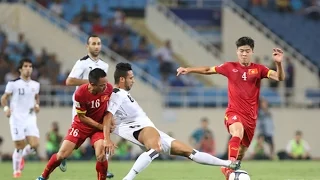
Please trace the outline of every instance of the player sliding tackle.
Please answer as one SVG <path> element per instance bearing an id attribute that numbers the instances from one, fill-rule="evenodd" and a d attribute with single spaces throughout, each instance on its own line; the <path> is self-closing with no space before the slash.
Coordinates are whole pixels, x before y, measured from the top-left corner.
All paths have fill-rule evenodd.
<path id="1" fill-rule="evenodd" d="M 114 144 L 110 139 L 110 130 L 113 116 L 114 117 L 116 126 L 114 133 L 131 142 L 145 149 L 147 151 L 140 155 L 127 175 L 122 180 L 130 180 L 134 179 L 136 175 L 145 169 L 153 160 L 159 156 L 159 153 L 163 153 L 182 156 L 186 157 L 195 162 L 202 164 L 214 166 L 222 166 L 234 169 L 240 168 L 240 162 L 238 161 L 222 160 L 206 153 L 200 152 L 179 141 L 174 139 L 163 132 L 157 129 L 153 123 L 136 101 L 131 96 L 129 92 L 134 83 L 134 75 L 130 64 L 126 63 L 120 63 L 116 65 L 116 70 L 114 74 L 115 84 L 116 87 L 113 92 L 110 98 L 106 116 L 105 116 L 103 124 L 104 138 L 105 136 L 104 144 L 106 151 L 110 154 L 114 154 Z"/>
<path id="2" fill-rule="evenodd" d="M 220 74 L 228 78 L 228 97 L 229 101 L 225 116 L 225 126 L 232 137 L 229 142 L 229 160 L 242 159 L 253 138 L 256 125 L 260 91 L 260 83 L 263 78 L 267 78 L 278 81 L 284 81 L 285 76 L 282 64 L 283 56 L 283 51 L 277 48 L 273 50 L 272 56 L 278 70 L 270 70 L 266 67 L 264 65 L 252 63 L 251 60 L 253 54 L 254 42 L 250 37 L 241 37 L 236 42 L 238 62 L 227 62 L 219 66 L 207 67 L 201 67 L 185 68 L 181 67 L 177 69 L 177 76 L 181 74 L 195 73 L 208 75 L 215 74 Z M 228 178 L 232 170 L 226 168 L 222 168 L 223 174 Z"/>

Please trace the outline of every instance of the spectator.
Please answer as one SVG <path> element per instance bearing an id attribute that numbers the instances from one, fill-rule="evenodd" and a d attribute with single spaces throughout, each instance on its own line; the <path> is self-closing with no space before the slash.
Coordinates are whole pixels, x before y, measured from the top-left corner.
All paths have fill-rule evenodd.
<path id="1" fill-rule="evenodd" d="M 9 70 L 9 66 L 5 59 L 4 55 L 0 55 L 0 84 L 3 84 L 7 82 L 5 82 L 5 78 L 6 74 L 9 72 L 8 68 Z"/>
<path id="2" fill-rule="evenodd" d="M 103 36 L 105 32 L 105 27 L 102 26 L 101 22 L 101 18 L 96 18 L 98 19 L 95 19 L 93 24 L 92 26 L 92 30 L 91 30 L 93 34 L 95 34 L 99 36 Z"/>
<path id="3" fill-rule="evenodd" d="M 199 150 L 203 152 L 205 152 L 214 156 L 216 155 L 216 150 L 215 143 L 212 132 L 210 130 L 206 130 L 202 139 L 200 142 Z"/>
<path id="4" fill-rule="evenodd" d="M 171 45 L 171 41 L 169 40 L 168 39 L 165 43 L 165 46 L 164 46 L 160 48 L 155 52 L 155 56 L 159 59 L 160 63 L 160 65 L 159 70 L 162 76 L 162 78 L 163 82 L 167 82 L 169 76 L 173 71 L 173 53 Z"/>
<path id="5" fill-rule="evenodd" d="M 294 93 L 293 90 L 294 86 L 295 74 L 295 69 L 294 65 L 289 57 L 288 59 L 287 57 L 286 62 L 287 62 L 286 71 L 285 87 L 286 89 L 285 93 L 286 99 L 286 103 L 287 105 L 292 104 L 292 99 L 291 99 Z"/>
<path id="6" fill-rule="evenodd" d="M 69 29 L 73 34 L 78 35 L 80 32 L 80 21 L 78 17 L 74 17 L 71 22 L 69 26 Z"/>
<path id="7" fill-rule="evenodd" d="M 273 154 L 268 154 L 266 151 L 266 147 L 264 135 L 262 134 L 260 134 L 257 138 L 257 140 L 253 141 L 251 145 L 249 150 L 250 154 L 250 159 L 257 160 L 267 160 L 271 159 L 272 155 Z"/>
<path id="8" fill-rule="evenodd" d="M 140 41 L 138 46 L 137 50 L 134 51 L 134 59 L 138 61 L 145 61 L 149 58 L 151 54 L 147 46 L 147 43 L 146 43 L 142 41 Z"/>
<path id="9" fill-rule="evenodd" d="M 99 11 L 99 6 L 96 4 L 94 4 L 92 12 L 90 13 L 91 15 L 90 14 L 91 18 L 91 21 L 93 21 L 99 18 L 101 18 L 100 9 Z"/>
<path id="10" fill-rule="evenodd" d="M 87 6 L 85 5 L 83 5 L 79 13 L 80 14 L 77 14 L 76 18 L 78 18 L 80 22 L 81 23 L 85 22 L 89 22 L 90 20 L 90 14 L 87 9 Z"/>
<path id="11" fill-rule="evenodd" d="M 301 11 L 303 7 L 303 3 L 302 0 L 291 0 L 291 9 L 295 12 L 300 12 Z"/>
<path id="12" fill-rule="evenodd" d="M 53 2 L 50 7 L 50 11 L 52 12 L 56 15 L 60 17 L 63 17 L 63 6 L 61 0 L 57 0 L 53 1 Z"/>
<path id="13" fill-rule="evenodd" d="M 62 137 L 59 132 L 59 126 L 57 122 L 53 122 L 52 125 L 51 130 L 47 133 L 46 138 L 47 136 L 46 151 L 47 157 L 48 159 L 54 154 L 58 152 L 60 146 L 61 140 L 62 142 Z"/>
<path id="14" fill-rule="evenodd" d="M 19 76 L 19 74 L 17 70 L 14 66 L 11 66 L 10 71 L 11 72 L 8 72 L 5 76 L 5 83 L 7 83 L 12 80 L 17 79 Z"/>
<path id="15" fill-rule="evenodd" d="M 195 130 L 192 134 L 189 140 L 191 145 L 197 149 L 200 149 L 200 143 L 204 136 L 207 131 L 211 132 L 208 128 L 209 123 L 207 118 L 202 118 L 201 123 L 201 127 Z"/>
<path id="16" fill-rule="evenodd" d="M 0 135 L 0 162 L 2 162 L 2 158 L 3 154 L 2 149 L 3 139 Z"/>
<path id="17" fill-rule="evenodd" d="M 284 159 L 303 160 L 307 160 L 311 159 L 310 154 L 310 147 L 308 143 L 308 142 L 303 139 L 302 138 L 302 132 L 300 131 L 296 131 L 295 136 L 295 138 L 289 141 L 287 145 L 286 150 L 285 152 L 280 152 L 278 153 L 279 159 L 283 160 Z"/>
<path id="18" fill-rule="evenodd" d="M 290 9 L 290 1 L 288 0 L 276 0 L 276 4 L 278 11 L 283 12 L 288 12 Z"/>
<path id="19" fill-rule="evenodd" d="M 263 136 L 264 141 L 268 144 L 270 149 L 270 154 L 272 158 L 274 155 L 274 143 L 273 139 L 274 133 L 274 123 L 272 115 L 269 108 L 269 105 L 266 99 L 262 98 L 260 98 L 260 101 L 258 115 L 258 120 L 257 124 L 258 130 Z"/>
<path id="20" fill-rule="evenodd" d="M 131 160 L 132 158 L 132 148 L 131 144 L 126 140 L 127 139 L 121 138 L 119 142 L 117 143 L 117 147 L 118 147 L 115 152 L 115 156 L 114 158 L 118 160 Z"/>

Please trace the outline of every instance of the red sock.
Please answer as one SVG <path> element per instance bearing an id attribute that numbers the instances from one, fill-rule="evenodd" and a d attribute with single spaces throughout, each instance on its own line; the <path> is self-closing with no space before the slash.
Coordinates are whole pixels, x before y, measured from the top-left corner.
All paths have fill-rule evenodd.
<path id="1" fill-rule="evenodd" d="M 46 167 L 42 174 L 42 177 L 46 179 L 48 179 L 49 176 L 54 169 L 60 165 L 61 161 L 62 160 L 57 160 L 57 154 L 53 154 L 48 162 Z"/>
<path id="2" fill-rule="evenodd" d="M 239 150 L 241 139 L 238 137 L 232 137 L 229 141 L 228 155 L 228 159 L 231 160 L 236 160 L 238 156 Z"/>
<path id="3" fill-rule="evenodd" d="M 106 180 L 107 176 L 108 165 L 108 161 L 106 160 L 102 162 L 97 161 L 96 163 L 96 167 L 97 175 L 98 180 Z"/>

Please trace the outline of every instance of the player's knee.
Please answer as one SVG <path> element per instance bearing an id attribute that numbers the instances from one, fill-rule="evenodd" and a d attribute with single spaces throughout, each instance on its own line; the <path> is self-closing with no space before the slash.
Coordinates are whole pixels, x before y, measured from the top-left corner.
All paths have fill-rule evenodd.
<path id="1" fill-rule="evenodd" d="M 61 160 L 66 159 L 69 155 L 67 151 L 61 150 L 63 151 L 59 151 L 57 154 L 57 160 Z"/>
<path id="2" fill-rule="evenodd" d="M 150 143 L 146 145 L 147 150 L 148 149 L 152 149 L 159 153 L 163 150 L 162 149 L 160 141 L 150 141 Z"/>
<path id="3" fill-rule="evenodd" d="M 96 159 L 98 162 L 102 162 L 106 160 L 105 154 L 103 153 L 98 153 L 100 154 L 96 154 Z"/>
<path id="4" fill-rule="evenodd" d="M 153 160 L 158 157 L 159 157 L 159 151 L 158 151 L 154 149 L 149 149 L 151 150 L 147 151 L 147 153 L 150 157 L 152 160 Z"/>

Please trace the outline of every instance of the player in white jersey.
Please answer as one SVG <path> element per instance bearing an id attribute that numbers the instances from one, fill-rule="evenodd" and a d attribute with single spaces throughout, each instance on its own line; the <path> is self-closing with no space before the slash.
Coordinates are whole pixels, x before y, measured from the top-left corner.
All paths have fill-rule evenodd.
<path id="1" fill-rule="evenodd" d="M 66 85 L 69 86 L 76 86 L 76 90 L 80 85 L 84 84 L 89 83 L 88 78 L 89 72 L 94 69 L 97 68 L 103 69 L 107 74 L 109 66 L 107 63 L 100 59 L 99 55 L 101 51 L 101 40 L 98 36 L 94 35 L 92 35 L 88 37 L 87 42 L 87 48 L 88 54 L 82 58 L 78 60 L 77 61 L 73 67 L 66 81 Z M 67 168 L 65 159 L 59 167 L 61 171 L 65 172 Z M 76 112 L 75 104 L 73 102 L 72 112 L 72 120 L 73 120 L 77 113 Z M 112 173 L 108 173 L 107 177 L 112 179 L 113 175 Z M 74 102 L 74 94 L 73 96 L 73 100 Z"/>
<path id="2" fill-rule="evenodd" d="M 202 164 L 214 166 L 224 166 L 233 169 L 240 169 L 240 161 L 223 160 L 206 153 L 200 152 L 185 144 L 171 137 L 165 133 L 157 129 L 153 123 L 136 101 L 132 97 L 129 92 L 133 85 L 134 81 L 134 76 L 130 63 L 120 63 L 116 65 L 116 70 L 114 74 L 115 84 L 115 88 L 110 98 L 106 116 L 104 120 L 104 145 L 108 154 L 113 154 L 115 146 L 113 142 L 110 139 L 110 131 L 112 118 L 115 118 L 116 127 L 113 133 L 143 148 L 146 151 L 140 155 L 127 175 L 122 180 L 130 180 L 134 179 L 136 175 L 146 168 L 152 161 L 159 156 L 159 153 L 163 153 L 173 155 L 177 155 L 186 157 L 195 162 Z"/>
<path id="3" fill-rule="evenodd" d="M 15 149 L 12 156 L 13 164 L 13 174 L 14 178 L 19 178 L 24 167 L 24 157 L 35 152 L 39 144 L 39 130 L 37 126 L 36 113 L 38 113 L 40 109 L 39 104 L 39 94 L 40 84 L 32 79 L 31 81 L 32 67 L 32 61 L 29 59 L 22 59 L 19 63 L 20 78 L 7 82 L 5 92 L 1 98 L 1 104 L 4 108 L 4 111 L 9 120 L 10 127 L 12 139 L 15 145 Z M 11 97 L 10 106 L 7 104 L 10 97 Z"/>

